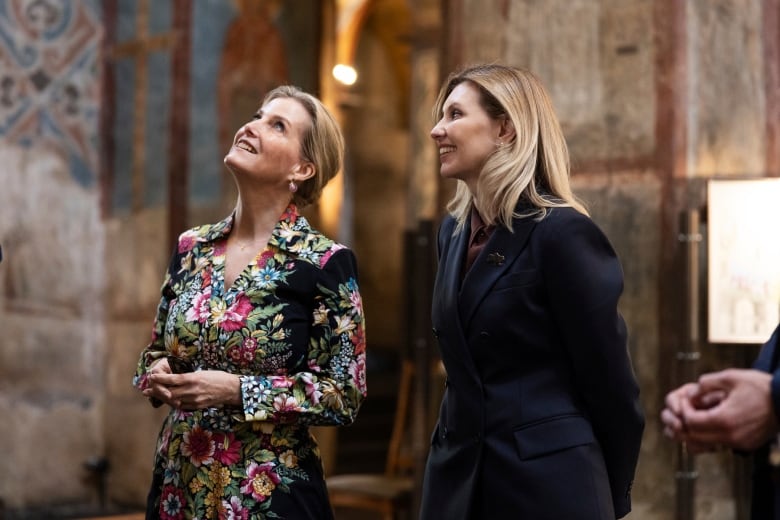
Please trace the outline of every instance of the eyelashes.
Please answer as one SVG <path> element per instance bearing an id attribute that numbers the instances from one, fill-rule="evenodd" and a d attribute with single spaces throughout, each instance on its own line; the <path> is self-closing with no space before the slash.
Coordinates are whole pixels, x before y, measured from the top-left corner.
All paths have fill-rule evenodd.
<path id="1" fill-rule="evenodd" d="M 285 132 L 287 128 L 286 124 L 280 119 L 272 118 L 269 123 L 270 126 L 276 130 L 281 132 Z M 255 121 L 263 119 L 263 113 L 259 112 L 252 115 L 251 120 Z"/>

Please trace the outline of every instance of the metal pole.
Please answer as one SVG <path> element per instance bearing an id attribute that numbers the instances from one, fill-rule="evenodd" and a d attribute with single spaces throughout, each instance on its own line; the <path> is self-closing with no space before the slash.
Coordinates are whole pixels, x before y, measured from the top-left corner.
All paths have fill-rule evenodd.
<path id="1" fill-rule="evenodd" d="M 677 239 L 685 245 L 686 315 L 686 333 L 682 348 L 678 351 L 676 357 L 680 384 L 692 381 L 697 377 L 696 365 L 700 357 L 699 347 L 700 341 L 699 252 L 702 236 L 700 230 L 700 210 L 688 210 L 682 216 L 681 231 Z M 675 475 L 677 487 L 676 520 L 693 520 L 695 515 L 695 483 L 698 477 L 695 465 L 694 455 L 688 451 L 686 445 L 683 443 L 678 446 L 677 455 L 678 466 Z"/>

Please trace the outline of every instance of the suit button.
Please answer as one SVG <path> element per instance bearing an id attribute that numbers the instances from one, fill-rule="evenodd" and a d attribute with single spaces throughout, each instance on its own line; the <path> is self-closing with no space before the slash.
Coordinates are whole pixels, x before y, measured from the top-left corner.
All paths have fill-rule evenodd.
<path id="1" fill-rule="evenodd" d="M 480 337 L 483 342 L 485 342 L 489 340 L 490 338 L 490 334 L 487 332 L 483 331 L 481 332 L 480 333 Z"/>
<path id="2" fill-rule="evenodd" d="M 435 328 L 436 327 L 432 328 L 433 335 L 437 338 L 439 337 L 439 331 Z"/>
<path id="3" fill-rule="evenodd" d="M 448 435 L 448 430 L 447 426 L 444 426 L 442 436 L 443 439 L 446 439 Z"/>

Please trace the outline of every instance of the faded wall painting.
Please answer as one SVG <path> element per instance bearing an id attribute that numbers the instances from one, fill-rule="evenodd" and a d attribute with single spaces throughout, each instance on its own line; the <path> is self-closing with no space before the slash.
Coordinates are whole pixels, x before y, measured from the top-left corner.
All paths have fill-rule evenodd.
<path id="1" fill-rule="evenodd" d="M 99 93 L 99 70 L 94 66 L 103 33 L 98 0 L 87 0 L 78 2 L 7 0 L 0 2 L 0 134 L 5 144 L 26 148 L 37 146 L 57 155 L 68 165 L 68 172 L 81 187 L 92 187 L 97 177 L 98 162 L 97 129 Z"/>
<path id="2" fill-rule="evenodd" d="M 185 142 L 188 158 L 186 175 L 190 206 L 213 206 L 220 203 L 225 185 L 222 159 L 237 128 L 251 118 L 266 91 L 280 83 L 293 83 L 316 94 L 319 62 L 319 29 L 318 4 L 315 0 L 285 1 L 220 0 L 207 2 L 179 2 L 175 0 L 138 0 L 130 2 L 111 0 L 107 5 L 106 26 L 111 28 L 107 68 L 108 81 L 107 100 L 111 116 L 110 131 L 113 137 L 108 147 L 110 204 L 112 213 L 121 215 L 143 208 L 165 205 L 171 167 L 169 161 L 175 148 Z M 173 65 L 173 52 L 179 52 L 183 33 L 187 33 L 185 54 L 189 64 L 188 78 L 177 77 Z M 184 110 L 188 136 L 180 141 L 169 131 L 172 113 Z M 174 27 L 175 9 L 190 9 L 187 28 Z M 180 106 L 183 98 L 188 106 Z"/>

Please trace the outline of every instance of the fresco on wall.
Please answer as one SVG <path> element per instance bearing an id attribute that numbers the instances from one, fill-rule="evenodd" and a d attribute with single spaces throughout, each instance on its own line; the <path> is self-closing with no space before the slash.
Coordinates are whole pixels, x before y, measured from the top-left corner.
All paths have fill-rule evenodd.
<path id="1" fill-rule="evenodd" d="M 172 26 L 172 0 L 158 1 L 138 0 L 131 2 L 112 2 L 106 5 L 108 47 L 106 64 L 109 88 L 106 109 L 110 111 L 108 131 L 113 135 L 112 147 L 107 155 L 111 205 L 113 214 L 122 214 L 131 209 L 135 211 L 145 207 L 161 206 L 166 200 L 169 138 L 168 131 L 171 109 L 171 61 L 176 39 Z"/>
<path id="2" fill-rule="evenodd" d="M 189 92 L 188 181 L 191 203 L 200 206 L 219 205 L 225 184 L 222 160 L 238 127 L 249 120 L 267 90 L 281 83 L 294 83 L 315 92 L 318 73 L 318 18 L 310 15 L 318 9 L 316 0 L 280 1 L 216 0 L 187 4 L 192 11 L 188 54 L 190 62 Z M 170 142 L 169 125 L 172 110 L 178 109 L 171 66 L 176 38 L 172 25 L 173 0 L 138 0 L 134 2 L 116 2 L 115 30 L 108 65 L 112 76 L 111 89 L 113 148 L 111 162 L 111 212 L 118 215 L 146 207 L 157 207 L 166 204 L 169 149 L 177 144 Z"/>
<path id="3" fill-rule="evenodd" d="M 250 119 L 267 91 L 281 83 L 293 83 L 317 95 L 319 56 L 319 16 L 311 16 L 320 9 L 318 0 L 271 0 L 260 2 L 249 0 L 224 1 L 209 3 L 196 3 L 193 30 L 193 55 L 198 57 L 198 65 L 192 68 L 192 119 L 190 184 L 192 203 L 201 205 L 216 201 L 215 195 L 222 193 L 225 180 L 222 159 L 229 147 L 236 130 Z M 229 4 L 231 15 L 229 20 L 222 19 Z"/>
<path id="4" fill-rule="evenodd" d="M 80 186 L 89 187 L 95 184 L 99 164 L 97 139 L 99 90 L 99 70 L 95 67 L 102 37 L 101 14 L 98 0 L 87 0 L 76 2 L 56 0 L 6 0 L 0 3 L 0 136 L 4 143 L 29 148 L 40 147 L 62 156 L 70 174 Z"/>

